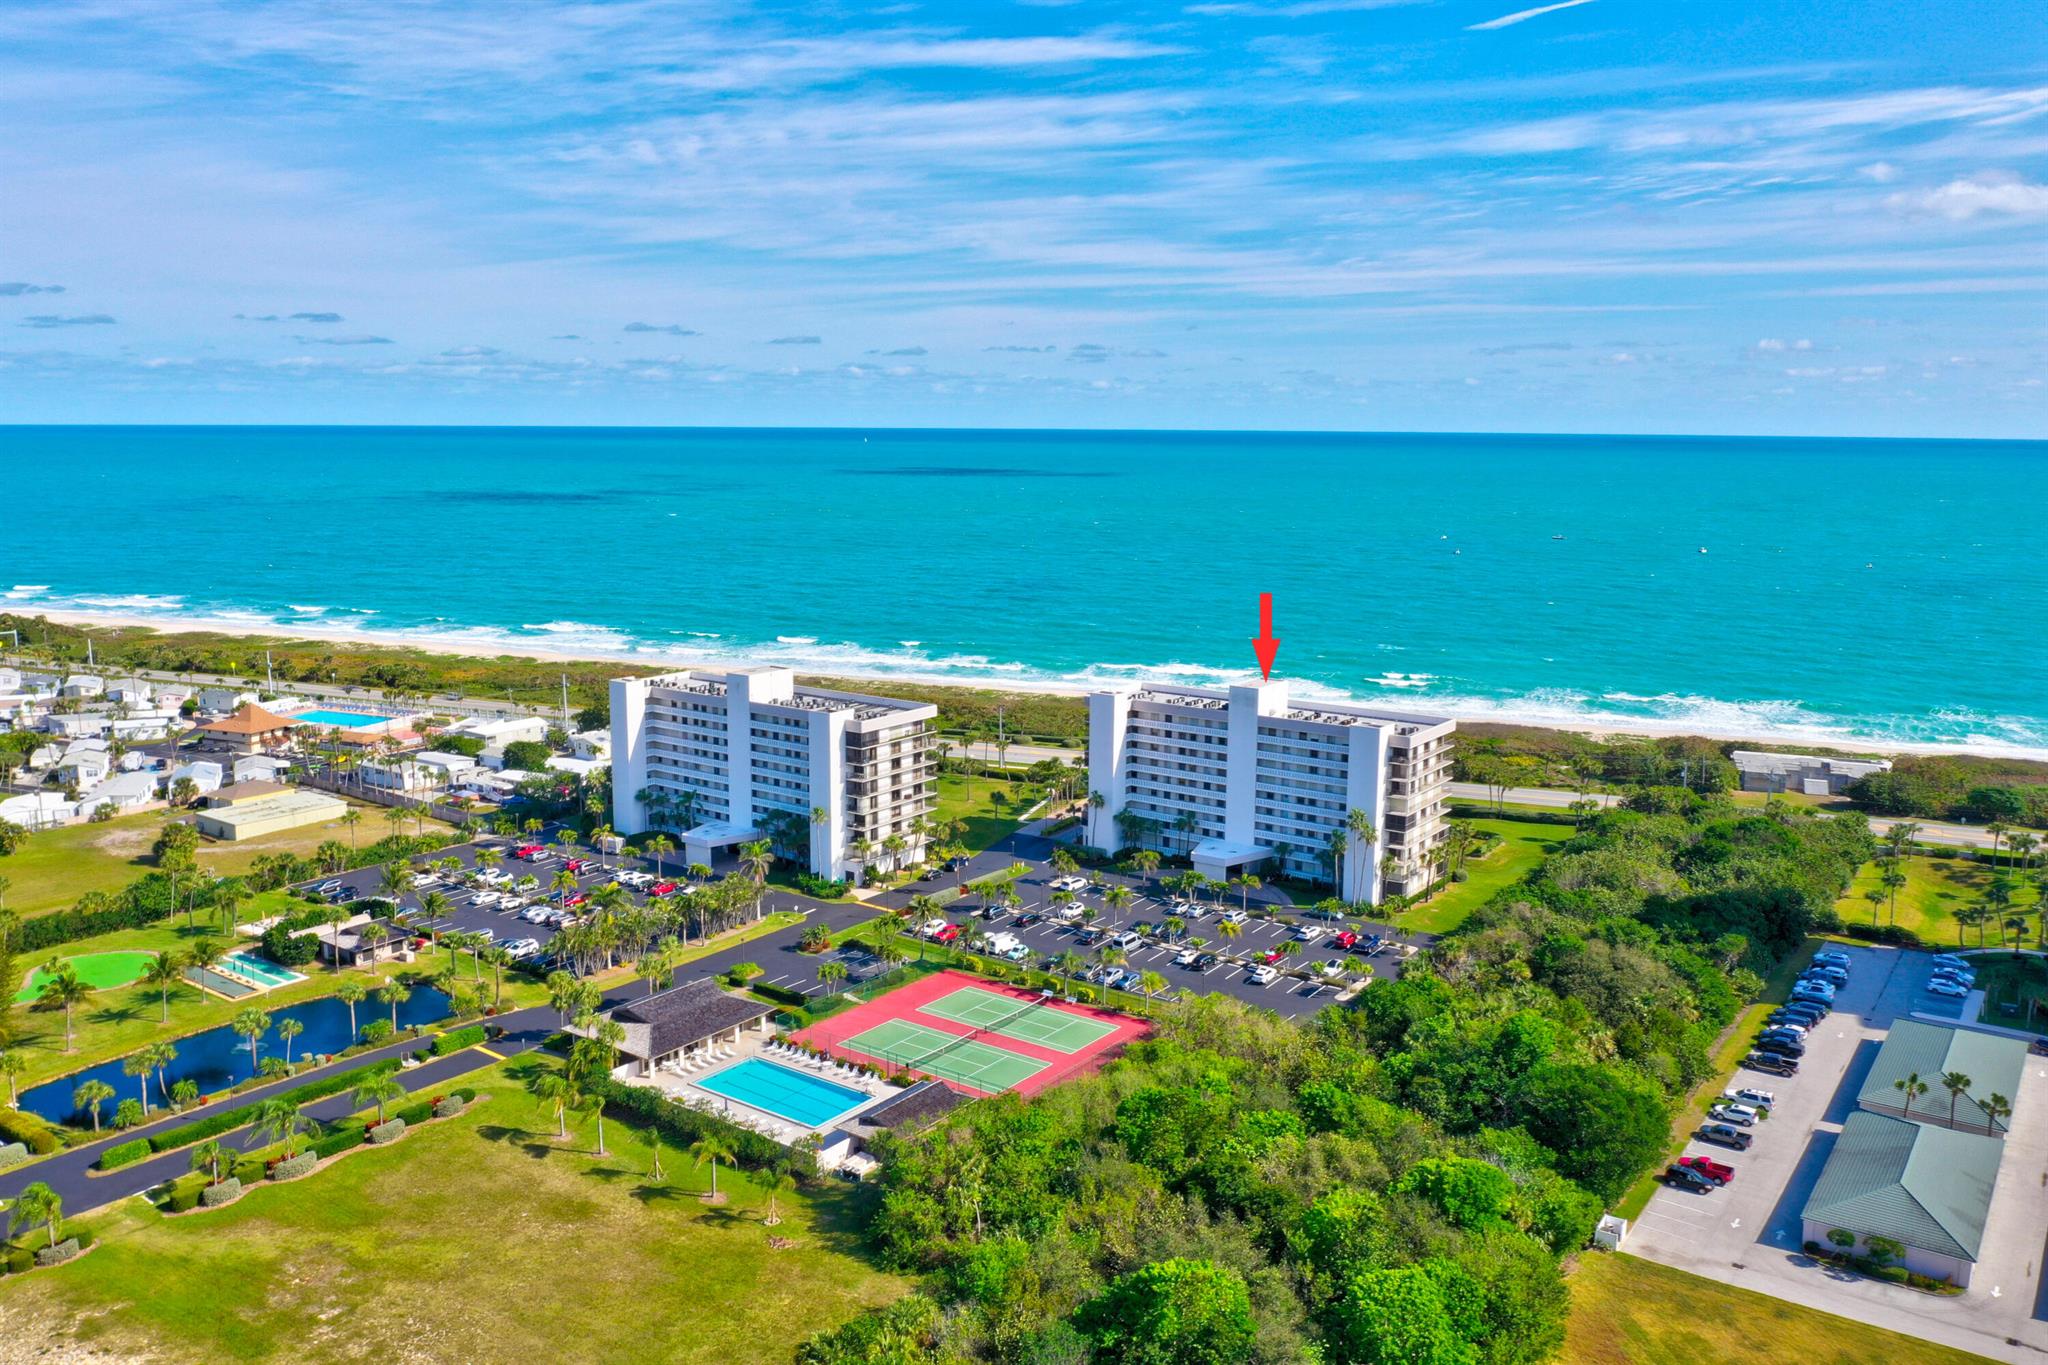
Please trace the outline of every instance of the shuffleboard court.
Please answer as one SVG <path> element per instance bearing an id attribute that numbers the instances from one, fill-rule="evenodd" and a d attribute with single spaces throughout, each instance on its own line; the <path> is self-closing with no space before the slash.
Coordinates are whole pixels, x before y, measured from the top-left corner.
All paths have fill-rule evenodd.
<path id="1" fill-rule="evenodd" d="M 1046 1069 L 1046 1062 L 982 1043 L 968 1035 L 953 1035 L 904 1019 L 889 1019 L 864 1032 L 843 1041 L 845 1049 L 900 1067 L 949 1080 L 989 1093 L 1006 1091 Z"/>
<path id="2" fill-rule="evenodd" d="M 1117 1031 L 1116 1025 L 1070 1013 L 1042 1001 L 1020 1001 L 1014 997 L 976 987 L 966 987 L 917 1007 L 920 1012 L 1069 1054 L 1080 1052 Z"/>
<path id="3" fill-rule="evenodd" d="M 116 950 L 66 958 L 62 965 L 68 965 L 83 984 L 95 990 L 111 989 L 128 985 L 139 979 L 157 955 L 148 951 Z M 34 1001 L 51 976 L 43 967 L 37 967 L 29 975 L 15 997 L 16 1004 Z"/>

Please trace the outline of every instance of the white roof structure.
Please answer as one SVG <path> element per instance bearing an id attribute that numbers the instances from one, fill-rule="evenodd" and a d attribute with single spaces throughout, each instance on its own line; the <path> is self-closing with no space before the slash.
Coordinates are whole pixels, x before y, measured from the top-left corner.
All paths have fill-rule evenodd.
<path id="1" fill-rule="evenodd" d="M 1740 771 L 1786 777 L 1811 773 L 1834 775 L 1854 780 L 1877 772 L 1887 771 L 1893 766 L 1889 760 L 1862 760 L 1804 754 L 1737 750 L 1731 752 L 1730 757 Z"/>

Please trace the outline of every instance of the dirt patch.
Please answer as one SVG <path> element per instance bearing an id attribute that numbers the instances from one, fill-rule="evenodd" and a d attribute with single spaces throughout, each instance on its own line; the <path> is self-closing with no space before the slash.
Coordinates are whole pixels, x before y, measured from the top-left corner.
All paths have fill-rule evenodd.
<path id="1" fill-rule="evenodd" d="M 157 830 L 147 827 L 132 827 L 109 831 L 92 839 L 92 847 L 112 857 L 126 861 L 133 861 L 148 854 L 157 837 Z"/>

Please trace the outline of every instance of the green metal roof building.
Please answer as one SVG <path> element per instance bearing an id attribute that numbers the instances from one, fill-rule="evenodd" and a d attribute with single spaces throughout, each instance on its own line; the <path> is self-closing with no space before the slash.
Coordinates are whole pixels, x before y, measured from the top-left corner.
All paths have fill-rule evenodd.
<path id="1" fill-rule="evenodd" d="M 1858 1094 L 1859 1107 L 1872 1113 L 1901 1117 L 1971 1133 L 2003 1137 L 2008 1120 L 1993 1120 L 1981 1103 L 1996 1093 L 2012 1104 L 2017 1096 L 2028 1048 L 2020 1039 L 1904 1019 L 1894 1022 Z M 1970 1078 L 1969 1090 L 1953 1102 L 1941 1079 L 1949 1072 L 1959 1072 Z M 1929 1089 L 1907 1108 L 1908 1098 L 1897 1084 L 1915 1074 Z"/>
<path id="2" fill-rule="evenodd" d="M 1902 1262 L 1910 1270 L 1967 1287 L 1981 1245 L 2005 1144 L 1994 1138 L 1859 1110 L 1848 1118 L 1802 1213 L 1803 1240 L 1828 1246 L 1828 1232 L 1839 1228 L 1857 1234 L 1859 1252 L 1873 1235 L 1890 1238 L 1907 1248 Z"/>

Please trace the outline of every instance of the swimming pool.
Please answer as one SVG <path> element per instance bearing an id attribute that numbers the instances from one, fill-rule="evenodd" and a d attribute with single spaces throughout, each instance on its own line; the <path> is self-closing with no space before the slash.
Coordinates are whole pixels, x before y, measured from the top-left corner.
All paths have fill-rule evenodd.
<path id="1" fill-rule="evenodd" d="M 291 718 L 305 723 L 321 726 L 353 729 L 370 727 L 384 724 L 390 721 L 391 717 L 346 711 L 321 709 L 298 712 Z"/>
<path id="2" fill-rule="evenodd" d="M 758 1057 L 745 1060 L 693 1082 L 699 1088 L 810 1128 L 818 1128 L 873 1098 L 866 1093 Z"/>
<path id="3" fill-rule="evenodd" d="M 275 988 L 306 979 L 303 975 L 287 970 L 267 960 L 242 951 L 226 954 L 220 965 L 237 975 L 267 988 Z"/>

